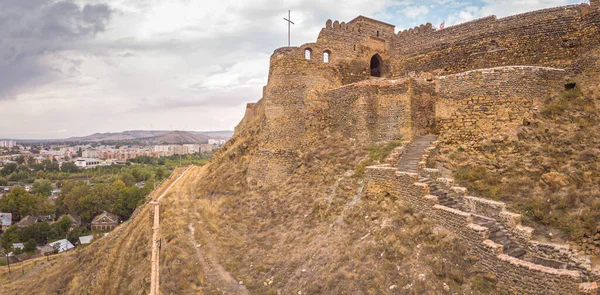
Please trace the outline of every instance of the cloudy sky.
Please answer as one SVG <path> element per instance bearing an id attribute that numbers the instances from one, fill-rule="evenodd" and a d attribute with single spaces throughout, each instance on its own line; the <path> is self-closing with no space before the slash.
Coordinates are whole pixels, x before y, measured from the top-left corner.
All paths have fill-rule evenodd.
<path id="1" fill-rule="evenodd" d="M 232 130 L 242 117 L 246 103 L 257 101 L 267 80 L 269 57 L 273 50 L 287 44 L 287 27 L 283 19 L 291 8 L 294 22 L 291 45 L 313 42 L 327 19 L 348 21 L 360 14 L 395 24 L 398 31 L 428 22 L 438 25 L 445 19 L 447 26 L 493 14 L 500 17 L 531 10 L 582 2 L 570 0 L 463 0 L 304 0 L 72 0 L 0 0 L 0 138 L 57 138 L 136 129 L 217 130 Z"/>

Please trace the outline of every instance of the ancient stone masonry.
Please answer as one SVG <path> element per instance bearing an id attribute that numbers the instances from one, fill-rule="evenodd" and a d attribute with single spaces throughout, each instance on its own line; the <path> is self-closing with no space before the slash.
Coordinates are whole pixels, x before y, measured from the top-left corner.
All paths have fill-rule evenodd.
<path id="1" fill-rule="evenodd" d="M 503 18 L 491 16 L 439 30 L 428 24 L 394 34 L 395 26 L 362 16 L 346 22 L 327 20 L 315 42 L 275 50 L 270 60 L 269 79 L 257 104 L 248 104 L 244 118 L 236 128 L 233 142 L 240 133 L 255 138 L 259 148 L 250 153 L 247 181 L 251 188 L 280 184 L 293 174 L 306 148 L 325 138 L 346 137 L 361 145 L 394 140 L 407 140 L 385 160 L 385 165 L 368 167 L 366 171 L 365 198 L 372 199 L 390 198 L 407 205 L 436 223 L 456 233 L 468 246 L 479 270 L 495 274 L 502 292 L 509 294 L 569 294 L 597 292 L 600 273 L 592 272 L 590 259 L 569 246 L 544 243 L 532 240 L 533 229 L 522 224 L 521 216 L 507 210 L 506 204 L 470 196 L 465 188 L 455 186 L 452 179 L 441 178 L 440 170 L 426 168 L 429 154 L 436 152 L 435 144 L 427 149 L 431 138 L 419 137 L 433 132 L 439 134 L 439 144 L 475 148 L 489 141 L 513 139 L 519 126 L 535 116 L 545 99 L 570 85 L 588 84 L 589 91 L 600 91 L 595 85 L 600 77 L 600 0 L 592 0 L 588 3 L 541 10 Z"/>
<path id="2" fill-rule="evenodd" d="M 468 196 L 465 188 L 453 187 L 451 179 L 436 178 L 440 173 L 435 169 L 424 168 L 428 153 L 435 151 L 433 147 L 428 149 L 421 160 L 418 173 L 404 172 L 389 165 L 367 167 L 367 182 L 365 192 L 365 197 L 372 200 L 383 198 L 390 198 L 409 206 L 416 212 L 422 213 L 437 224 L 455 232 L 469 247 L 471 254 L 477 257 L 476 267 L 483 271 L 493 273 L 497 278 L 503 293 L 512 294 L 593 294 L 598 291 L 597 282 L 587 283 L 598 279 L 598 274 L 592 272 L 588 257 L 578 255 L 567 246 L 546 244 L 530 240 L 533 229 L 521 225 L 520 215 L 506 211 L 504 203 L 491 201 Z M 452 192 L 451 197 L 441 192 Z"/>
<path id="3" fill-rule="evenodd" d="M 561 69 L 521 66 L 513 66 L 470 71 L 459 74 L 439 77 L 437 84 L 437 91 L 440 95 L 436 105 L 436 124 L 444 142 L 461 145 L 465 148 L 473 147 L 484 140 L 490 140 L 499 136 L 515 140 L 517 127 L 532 117 L 543 104 L 544 98 L 563 89 L 565 71 Z"/>
<path id="4" fill-rule="evenodd" d="M 426 119 L 433 117 L 434 93 L 433 84 L 418 83 L 413 79 L 403 79 L 401 80 L 384 80 L 366 81 L 345 86 L 331 90 L 325 93 L 330 108 L 332 129 L 337 132 L 341 132 L 344 136 L 357 139 L 360 143 L 368 143 L 403 139 L 410 140 L 416 135 L 424 133 L 432 122 Z"/>
<path id="5" fill-rule="evenodd" d="M 574 5 L 535 11 L 499 19 L 493 16 L 435 31 L 429 24 L 406 31 L 400 32 L 394 42 L 391 69 L 393 75 L 404 75 L 411 72 L 434 71 L 451 74 L 469 70 L 510 65 L 531 65 L 557 67 L 575 71 L 579 70 L 572 61 L 592 48 L 597 47 L 600 41 L 598 37 L 599 19 L 597 4 L 593 3 L 591 7 L 587 4 Z"/>

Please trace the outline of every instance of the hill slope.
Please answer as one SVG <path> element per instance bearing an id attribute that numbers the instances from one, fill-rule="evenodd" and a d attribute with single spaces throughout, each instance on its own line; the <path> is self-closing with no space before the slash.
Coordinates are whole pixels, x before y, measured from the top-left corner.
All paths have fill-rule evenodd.
<path id="1" fill-rule="evenodd" d="M 132 131 L 127 131 L 112 133 L 96 133 L 88 136 L 80 137 L 74 137 L 66 139 L 64 141 L 79 142 L 135 142 L 133 141 L 148 143 L 167 143 L 171 144 L 188 143 L 206 143 L 209 138 L 218 139 L 227 139 L 231 137 L 233 132 L 229 131 L 209 131 L 205 132 L 193 131 L 162 131 L 130 130 Z"/>
<path id="2" fill-rule="evenodd" d="M 306 131 L 315 137 L 298 158 L 296 169 L 280 182 L 257 187 L 248 182 L 247 171 L 260 155 L 259 147 L 261 140 L 256 134 L 261 132 L 265 117 L 259 115 L 221 149 L 206 166 L 193 168 L 161 202 L 162 247 L 161 252 L 161 293 L 166 294 L 219 294 L 224 291 L 230 294 L 359 294 L 390 294 L 440 292 L 487 294 L 494 293 L 494 278 L 474 271 L 465 249 L 453 235 L 442 229 L 433 227 L 429 221 L 391 200 L 368 200 L 360 197 L 363 185 L 359 162 L 376 162 L 392 149 L 382 146 L 371 146 L 368 150 L 349 139 Z M 21 294 L 28 292 L 43 294 L 143 294 L 149 291 L 150 261 L 150 221 L 148 208 L 143 208 L 134 220 L 122 226 L 106 238 L 84 248 L 65 255 L 25 279 L 3 285 L 2 294 Z"/>

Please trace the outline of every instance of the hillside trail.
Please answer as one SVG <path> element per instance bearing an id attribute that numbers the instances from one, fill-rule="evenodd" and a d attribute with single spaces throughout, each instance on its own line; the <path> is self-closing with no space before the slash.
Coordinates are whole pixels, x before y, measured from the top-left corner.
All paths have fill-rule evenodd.
<path id="1" fill-rule="evenodd" d="M 16 283 L 24 280 L 27 279 L 32 276 L 37 274 L 43 269 L 51 264 L 50 262 L 46 262 L 38 266 L 34 269 L 30 271 L 23 276 L 12 282 L 10 283 Z"/>
<path id="2" fill-rule="evenodd" d="M 207 281 L 211 287 L 222 294 L 236 294 L 245 295 L 249 293 L 244 285 L 236 280 L 220 263 L 214 238 L 202 221 L 202 217 L 198 208 L 198 201 L 196 198 L 197 180 L 204 175 L 204 167 L 198 167 L 194 166 L 189 169 L 179 184 L 173 187 L 168 194 L 164 195 L 165 200 L 172 198 L 177 198 L 180 204 L 186 204 L 177 208 L 165 208 L 165 210 L 181 210 L 180 215 L 186 219 L 188 239 L 194 245 L 196 257 L 202 266 Z"/>

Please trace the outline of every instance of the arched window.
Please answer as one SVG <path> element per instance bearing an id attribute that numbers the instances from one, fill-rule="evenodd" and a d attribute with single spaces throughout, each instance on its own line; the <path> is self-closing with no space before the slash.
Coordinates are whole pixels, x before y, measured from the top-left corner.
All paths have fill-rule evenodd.
<path id="1" fill-rule="evenodd" d="M 305 51 L 305 58 L 306 60 L 310 60 L 311 59 L 311 55 L 312 51 L 310 48 L 306 48 Z"/>
<path id="2" fill-rule="evenodd" d="M 325 63 L 329 63 L 330 59 L 331 52 L 327 50 L 325 52 L 324 50 L 323 57 L 323 62 Z"/>

